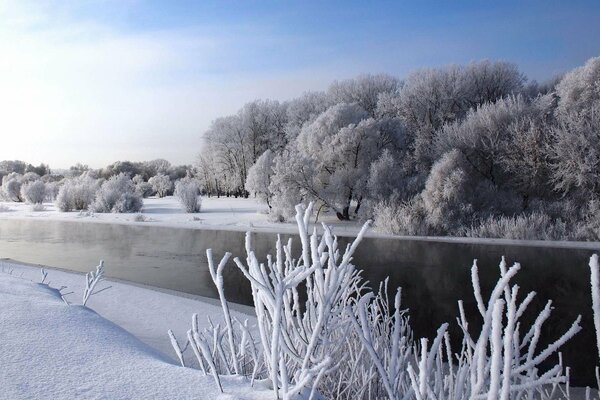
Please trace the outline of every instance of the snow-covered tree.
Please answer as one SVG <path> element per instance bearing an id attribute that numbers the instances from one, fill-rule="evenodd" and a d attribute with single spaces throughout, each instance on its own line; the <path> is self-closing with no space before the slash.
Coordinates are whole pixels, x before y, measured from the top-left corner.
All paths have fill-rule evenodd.
<path id="1" fill-rule="evenodd" d="M 174 195 L 178 200 L 183 210 L 188 213 L 193 213 L 200 212 L 201 207 L 200 186 L 197 180 L 193 178 L 184 178 L 179 180 L 175 184 L 175 188 Z"/>
<path id="2" fill-rule="evenodd" d="M 600 102 L 600 57 L 595 57 L 588 60 L 583 66 L 576 68 L 565 75 L 563 79 L 556 85 L 556 92 L 559 98 L 558 109 L 559 114 L 580 113 L 590 113 L 592 104 Z"/>
<path id="3" fill-rule="evenodd" d="M 275 156 L 271 150 L 267 149 L 257 160 L 255 164 L 249 170 L 245 185 L 246 190 L 252 194 L 256 195 L 259 199 L 267 204 L 270 210 L 272 208 L 271 201 L 273 194 L 269 187 L 273 173 L 274 158 Z"/>
<path id="4" fill-rule="evenodd" d="M 288 139 L 288 142 L 293 141 L 298 135 L 305 124 L 314 121 L 318 116 L 332 105 L 332 100 L 323 92 L 306 92 L 301 97 L 291 100 L 287 106 L 287 122 L 285 128 L 286 135 Z"/>
<path id="5" fill-rule="evenodd" d="M 99 187 L 99 181 L 91 177 L 86 173 L 74 178 L 66 178 L 59 190 L 56 199 L 57 208 L 61 211 L 65 212 L 75 210 L 86 210 L 93 202 Z"/>
<path id="6" fill-rule="evenodd" d="M 42 204 L 46 197 L 46 184 L 40 180 L 35 181 L 23 183 L 21 187 L 21 196 L 27 203 L 32 204 Z"/>
<path id="7" fill-rule="evenodd" d="M 21 181 L 22 175 L 14 172 L 4 176 L 2 180 L 2 189 L 4 197 L 10 201 L 18 202 L 22 202 L 23 200 L 21 196 Z"/>
<path id="8" fill-rule="evenodd" d="M 556 190 L 573 195 L 583 201 L 600 196 L 600 100 L 593 104 L 589 105 L 589 109 L 585 109 L 579 112 L 573 112 L 562 115 L 557 124 L 552 129 L 551 134 L 554 142 L 551 147 L 552 167 L 552 181 Z"/>
<path id="9" fill-rule="evenodd" d="M 122 213 L 137 212 L 141 210 L 143 206 L 142 196 L 136 193 L 135 186 L 130 178 L 123 172 L 118 175 L 113 176 L 103 183 L 98 191 L 95 199 L 90 208 L 96 212 L 111 212 Z"/>
<path id="10" fill-rule="evenodd" d="M 166 196 L 173 186 L 170 177 L 159 173 L 148 180 L 152 188 L 160 198 Z"/>
<path id="11" fill-rule="evenodd" d="M 372 117 L 376 116 L 377 103 L 380 95 L 392 93 L 396 93 L 400 86 L 400 82 L 397 78 L 383 74 L 377 75 L 362 75 L 352 79 L 341 81 L 336 81 L 328 88 L 328 95 L 334 104 L 345 103 L 356 103 Z"/>

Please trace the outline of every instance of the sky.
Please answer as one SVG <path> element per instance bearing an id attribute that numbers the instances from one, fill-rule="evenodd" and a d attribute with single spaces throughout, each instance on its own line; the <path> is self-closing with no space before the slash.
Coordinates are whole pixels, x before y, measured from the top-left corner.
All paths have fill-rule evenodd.
<path id="1" fill-rule="evenodd" d="M 47 163 L 53 168 L 66 168 L 78 162 L 97 168 L 118 160 L 140 161 L 163 157 L 175 164 L 193 164 L 202 146 L 202 136 L 215 118 L 236 112 L 244 103 L 261 98 L 285 100 L 301 95 L 305 90 L 325 90 L 331 81 L 350 78 L 363 73 L 386 73 L 401 77 L 416 69 L 487 59 L 513 61 L 529 78 L 542 81 L 584 63 L 589 58 L 600 55 L 600 1 L 582 1 L 358 1 L 240 1 L 44 0 L 0 0 L 0 159 L 20 159 L 34 164 Z"/>

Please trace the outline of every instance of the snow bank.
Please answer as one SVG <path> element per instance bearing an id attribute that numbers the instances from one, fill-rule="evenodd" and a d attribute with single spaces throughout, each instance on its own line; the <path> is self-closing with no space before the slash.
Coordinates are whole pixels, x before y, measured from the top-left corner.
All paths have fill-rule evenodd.
<path id="1" fill-rule="evenodd" d="M 179 367 L 163 354 L 150 347 L 122 328 L 107 320 L 91 309 L 76 305 L 68 306 L 62 299 L 58 290 L 45 285 L 39 284 L 5 273 L 0 273 L 0 302 L 3 306 L 0 315 L 0 362 L 2 369 L 0 376 L 0 398 L 13 399 L 146 399 L 150 398 L 205 399 L 266 399 L 273 396 L 265 389 L 252 389 L 245 379 L 234 377 L 224 381 L 225 394 L 220 394 L 211 379 L 197 370 Z M 129 315 L 129 319 L 138 319 L 138 315 Z M 137 304 L 137 309 L 149 306 Z M 163 341 L 168 343 L 165 330 Z M 137 301 L 145 301 L 144 296 Z"/>

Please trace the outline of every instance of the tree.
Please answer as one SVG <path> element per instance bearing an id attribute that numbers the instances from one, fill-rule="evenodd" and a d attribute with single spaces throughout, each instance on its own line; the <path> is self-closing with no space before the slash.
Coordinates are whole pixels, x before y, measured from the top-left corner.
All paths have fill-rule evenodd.
<path id="1" fill-rule="evenodd" d="M 45 183 L 39 180 L 25 183 L 21 186 L 21 196 L 27 203 L 32 204 L 42 204 L 46 196 L 46 187 Z"/>
<path id="2" fill-rule="evenodd" d="M 269 187 L 273 173 L 274 158 L 275 156 L 271 150 L 267 149 L 257 160 L 255 164 L 249 169 L 245 187 L 247 191 L 256 195 L 259 199 L 267 204 L 270 210 L 271 208 L 272 210 L 271 199 L 273 195 Z"/>
<path id="3" fill-rule="evenodd" d="M 561 117 L 558 124 L 551 131 L 553 142 L 550 148 L 552 175 L 552 182 L 557 191 L 575 196 L 581 201 L 600 197 L 600 101 L 596 101 L 589 109 L 582 109 L 578 112 L 571 112 Z"/>
<path id="4" fill-rule="evenodd" d="M 346 103 L 356 103 L 372 117 L 376 117 L 377 106 L 379 97 L 384 94 L 396 93 L 400 86 L 400 82 L 397 78 L 383 74 L 377 75 L 361 75 L 356 78 L 342 81 L 336 81 L 328 88 L 328 94 L 333 104 Z"/>
<path id="5" fill-rule="evenodd" d="M 365 196 L 370 165 L 396 138 L 393 127 L 387 120 L 377 120 L 368 117 L 368 113 L 355 103 L 349 104 L 342 103 L 331 107 L 312 122 L 304 127 L 297 138 L 294 145 L 286 155 L 276 159 L 272 181 L 270 188 L 279 206 L 284 198 L 287 207 L 291 206 L 287 193 L 291 190 L 302 193 L 301 197 L 315 201 L 322 207 L 332 208 L 340 220 L 347 220 L 356 215 Z M 354 201 L 355 208 L 352 216 L 349 209 Z M 292 214 L 290 209 L 285 215 Z"/>
<path id="6" fill-rule="evenodd" d="M 141 196 L 136 192 L 134 184 L 129 176 L 124 173 L 119 174 L 111 177 L 102 184 L 91 207 L 96 212 L 111 212 L 122 213 L 137 212 L 141 210 L 143 206 L 143 201 Z"/>
<path id="7" fill-rule="evenodd" d="M 563 115 L 568 119 L 570 113 L 589 113 L 593 109 L 592 105 L 600 101 L 600 57 L 596 57 L 588 60 L 583 66 L 576 68 L 565 75 L 563 79 L 556 85 L 556 92 L 559 98 L 558 107 L 558 113 Z"/>
<path id="8" fill-rule="evenodd" d="M 148 182 L 151 184 L 153 189 L 157 194 L 159 198 L 166 196 L 173 186 L 171 180 L 168 176 L 162 174 L 158 174 L 150 178 Z"/>
<path id="9" fill-rule="evenodd" d="M 314 121 L 318 116 L 332 105 L 332 100 L 323 92 L 305 92 L 301 97 L 291 100 L 287 106 L 287 122 L 285 127 L 285 131 L 288 142 L 294 141 L 305 124 Z"/>
<path id="10" fill-rule="evenodd" d="M 175 185 L 175 189 L 174 193 L 184 211 L 188 213 L 195 213 L 200 212 L 201 206 L 201 200 L 199 196 L 200 192 L 200 186 L 196 179 L 190 178 L 184 178 L 177 181 Z"/>

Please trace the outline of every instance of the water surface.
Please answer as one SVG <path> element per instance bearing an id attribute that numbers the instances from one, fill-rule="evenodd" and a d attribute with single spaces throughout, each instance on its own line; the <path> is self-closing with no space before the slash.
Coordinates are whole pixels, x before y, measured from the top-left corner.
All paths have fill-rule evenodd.
<path id="1" fill-rule="evenodd" d="M 588 260 L 595 250 L 578 248 L 554 248 L 508 244 L 473 244 L 429 241 L 400 238 L 367 238 L 360 245 L 353 262 L 364 270 L 363 274 L 374 286 L 389 276 L 390 294 L 400 285 L 403 289 L 403 306 L 409 308 L 411 323 L 417 337 L 433 335 L 441 323 L 450 322 L 455 348 L 461 344 L 456 339 L 461 337 L 456 322 L 458 299 L 464 300 L 471 326 L 475 330 L 480 323 L 472 293 L 470 269 L 474 259 L 478 259 L 483 290 L 487 296 L 498 276 L 498 262 L 503 254 L 509 263 L 519 261 L 523 268 L 515 280 L 523 296 L 530 291 L 537 291 L 537 297 L 530 307 L 535 313 L 542 309 L 548 299 L 552 299 L 555 308 L 543 334 L 546 340 L 540 344 L 540 350 L 566 330 L 579 313 L 583 315 L 583 330 L 563 348 L 565 363 L 572 367 L 573 385 L 594 384 L 594 367 L 598 363 L 591 309 Z M 139 226 L 39 220 L 0 220 L 0 256 L 26 262 L 88 272 L 104 258 L 108 276 L 203 296 L 215 297 L 216 293 L 209 275 L 205 251 L 211 247 L 217 259 L 227 250 L 244 259 L 244 233 L 232 231 L 179 229 L 144 225 Z M 251 304 L 249 286 L 231 261 L 224 274 L 228 300 L 244 304 Z M 272 252 L 276 234 L 253 233 L 253 240 L 259 259 Z M 340 247 L 344 248 L 351 238 L 340 238 Z M 282 235 L 285 241 L 291 235 Z"/>

